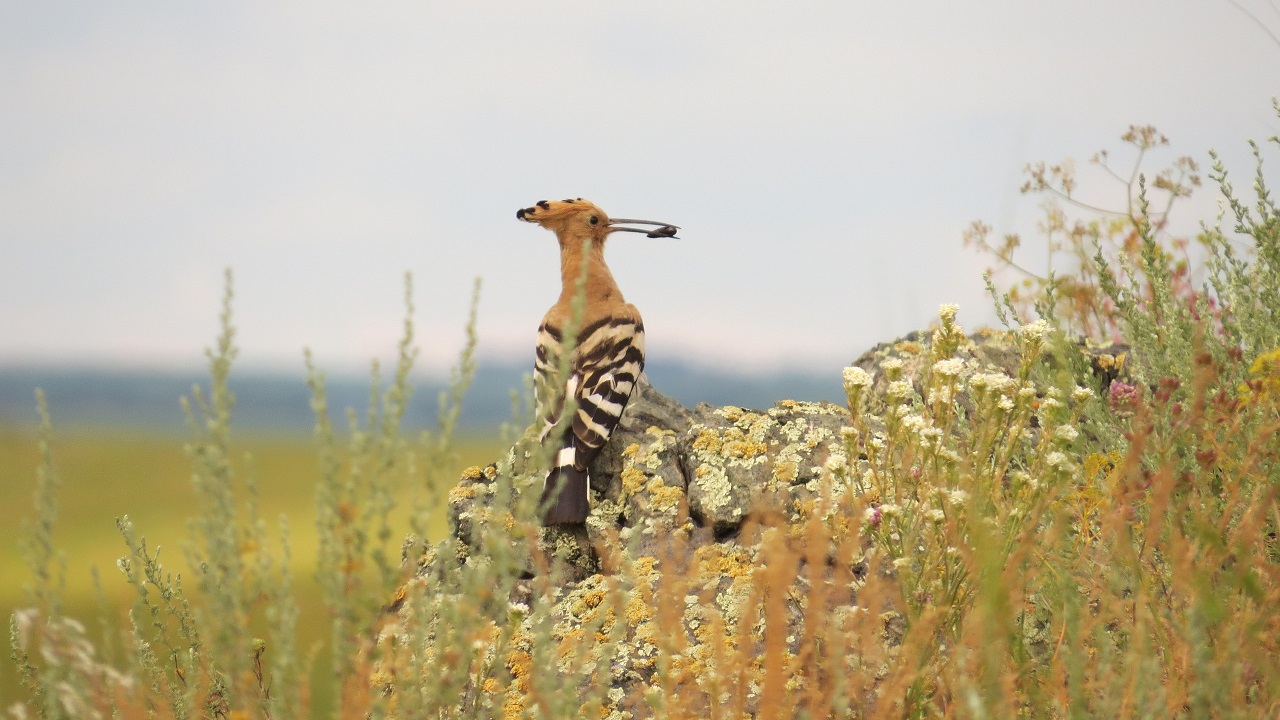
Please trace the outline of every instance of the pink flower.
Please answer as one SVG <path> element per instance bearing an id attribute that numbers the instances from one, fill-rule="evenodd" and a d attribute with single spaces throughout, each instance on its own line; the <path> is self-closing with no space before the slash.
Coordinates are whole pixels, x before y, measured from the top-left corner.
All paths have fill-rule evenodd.
<path id="1" fill-rule="evenodd" d="M 1140 391 L 1137 386 L 1114 380 L 1110 385 L 1108 393 L 1108 400 L 1112 409 L 1116 411 L 1131 411 L 1137 404 L 1140 398 Z"/>
<path id="2" fill-rule="evenodd" d="M 882 517 L 881 507 L 872 505 L 874 506 L 867 507 L 864 513 L 864 521 L 871 526 L 878 526 Z"/>

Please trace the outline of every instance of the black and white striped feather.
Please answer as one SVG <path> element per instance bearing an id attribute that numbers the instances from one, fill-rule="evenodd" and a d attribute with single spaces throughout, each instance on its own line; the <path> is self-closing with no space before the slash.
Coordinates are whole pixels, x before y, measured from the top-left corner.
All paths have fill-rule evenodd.
<path id="1" fill-rule="evenodd" d="M 562 418 L 566 397 L 573 397 L 576 405 L 574 416 L 559 443 L 542 495 L 543 503 L 559 487 L 557 498 L 547 508 L 543 520 L 546 525 L 584 522 L 589 511 L 588 494 L 588 469 L 618 424 L 644 366 L 644 329 L 640 320 L 622 317 L 608 317 L 585 326 L 570 359 L 567 379 L 558 389 L 555 378 L 559 371 L 559 357 L 562 338 L 560 329 L 545 323 L 539 328 L 535 365 L 535 396 L 538 416 L 545 421 L 539 440 L 545 443 Z"/>

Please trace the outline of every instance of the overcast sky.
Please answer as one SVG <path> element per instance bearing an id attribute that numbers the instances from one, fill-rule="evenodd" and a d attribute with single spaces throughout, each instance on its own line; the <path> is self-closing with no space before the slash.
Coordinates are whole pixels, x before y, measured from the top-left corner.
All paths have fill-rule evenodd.
<path id="1" fill-rule="evenodd" d="M 1154 124 L 1174 141 L 1174 150 L 1154 160 L 1221 150 L 1245 189 L 1252 170 L 1245 141 L 1280 133 L 1270 98 L 1280 93 L 1280 43 L 1228 0 L 865 3 L 657 2 L 438 3 L 53 2 L 9 0 L 0 14 L 0 362 L 194 367 L 214 337 L 224 267 L 234 268 L 242 363 L 255 368 L 297 369 L 306 345 L 328 369 L 346 369 L 392 352 L 402 319 L 402 274 L 413 272 L 422 348 L 429 364 L 444 366 L 459 349 L 472 278 L 483 276 L 479 346 L 488 358 L 530 358 L 535 326 L 558 293 L 558 253 L 551 233 L 515 220 L 514 211 L 541 198 L 585 197 L 615 215 L 682 225 L 681 240 L 617 236 L 606 254 L 622 289 L 644 314 L 650 354 L 736 368 L 838 368 L 873 344 L 928 323 L 940 302 L 957 303 L 969 328 L 991 320 L 980 276 L 986 260 L 961 246 L 962 230 L 981 217 L 1000 231 L 1033 231 L 1039 201 L 1016 192 L 1027 161 L 1087 158 L 1100 147 L 1127 159 L 1118 137 L 1130 124 Z M 1189 225 L 1213 215 L 1215 190 L 1206 187 L 1176 218 Z M 1280 34 L 1276 0 L 1238 0 L 1271 32 Z M 1099 200 L 1119 197 L 1106 186 L 1085 184 Z"/>

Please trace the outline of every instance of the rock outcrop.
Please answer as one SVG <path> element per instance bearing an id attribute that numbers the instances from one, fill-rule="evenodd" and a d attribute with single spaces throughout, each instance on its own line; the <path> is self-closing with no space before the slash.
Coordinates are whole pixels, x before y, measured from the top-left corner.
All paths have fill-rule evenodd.
<path id="1" fill-rule="evenodd" d="M 847 409 L 828 403 L 784 401 L 767 410 L 702 405 L 687 409 L 642 380 L 627 408 L 623 421 L 591 468 L 592 509 L 581 538 L 583 552 L 593 557 L 575 565 L 588 573 L 600 570 L 593 549 L 615 542 L 615 535 L 626 541 L 629 553 L 653 557 L 665 550 L 674 536 L 685 540 L 689 552 L 713 543 L 732 543 L 752 509 L 772 508 L 795 522 L 797 506 L 813 496 L 825 462 L 840 446 L 839 430 L 848 423 Z M 451 495 L 450 514 L 460 539 L 465 539 L 496 478 L 490 473 L 470 472 Z M 550 532 L 562 541 L 566 533 Z"/>
<path id="2" fill-rule="evenodd" d="M 555 673 L 569 677 L 594 663 L 605 668 L 608 686 L 600 717 L 647 717 L 654 712 L 654 694 L 687 683 L 702 700 L 683 699 L 685 712 L 694 712 L 717 696 L 709 678 L 724 678 L 727 671 L 712 660 L 725 649 L 767 666 L 770 651 L 795 660 L 822 646 L 805 616 L 819 602 L 823 621 L 843 630 L 866 623 L 860 636 L 877 638 L 866 647 L 844 648 L 831 663 L 837 675 L 855 666 L 869 703 L 905 631 L 891 580 L 870 591 L 866 580 L 893 578 L 893 564 L 877 563 L 863 527 L 880 519 L 868 486 L 859 481 L 867 466 L 852 437 L 849 408 L 827 403 L 783 401 L 768 409 L 700 406 L 688 409 L 641 381 L 613 437 L 591 468 L 591 512 L 585 527 L 540 529 L 535 549 L 523 556 L 525 578 L 510 585 L 510 606 L 527 609 L 537 592 L 552 592 L 553 639 L 562 645 Z M 515 449 L 505 462 L 468 471 L 449 496 L 454 558 L 430 551 L 421 573 L 439 572 L 441 564 L 485 562 L 480 531 L 498 524 L 513 528 L 508 491 L 538 495 L 542 474 L 521 471 L 530 462 Z M 863 431 L 881 431 L 889 382 L 881 367 L 892 362 L 895 377 L 911 384 L 918 397 L 926 397 L 932 335 L 916 334 L 871 349 L 853 363 L 870 378 L 861 398 Z M 1016 378 L 1023 361 L 1016 335 L 988 331 L 966 338 L 955 331 L 947 355 L 968 373 L 983 372 Z M 529 621 L 523 609 L 511 622 L 523 622 L 502 661 L 513 680 L 504 691 L 516 706 L 525 701 L 533 668 Z M 1082 348 L 1105 390 L 1106 374 L 1123 366 L 1125 348 Z M 553 586 L 534 587 L 538 555 L 561 558 L 566 569 Z M 781 643 L 770 647 L 764 640 L 767 612 L 760 608 L 771 602 L 781 604 L 773 623 L 784 623 Z M 736 709 L 754 715 L 771 696 L 766 687 L 744 690 Z M 608 648 L 608 658 L 573 658 L 589 636 Z M 957 407 L 974 408 L 962 381 L 954 399 Z M 815 532 L 823 536 L 821 549 L 805 537 Z"/>

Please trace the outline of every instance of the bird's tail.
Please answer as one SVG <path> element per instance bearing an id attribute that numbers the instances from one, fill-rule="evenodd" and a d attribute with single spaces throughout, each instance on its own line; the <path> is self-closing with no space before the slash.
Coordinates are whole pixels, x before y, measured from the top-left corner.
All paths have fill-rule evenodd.
<path id="1" fill-rule="evenodd" d="M 572 524 L 580 524 L 585 522 L 589 512 L 588 487 L 588 473 L 584 470 L 580 470 L 572 465 L 556 467 L 550 471 L 544 486 L 541 502 L 546 504 L 550 495 L 558 489 L 558 493 L 547 509 L 543 517 L 543 525 Z"/>

